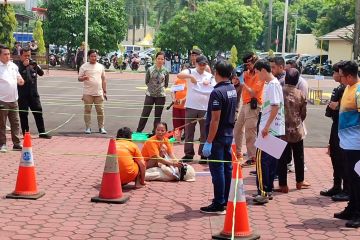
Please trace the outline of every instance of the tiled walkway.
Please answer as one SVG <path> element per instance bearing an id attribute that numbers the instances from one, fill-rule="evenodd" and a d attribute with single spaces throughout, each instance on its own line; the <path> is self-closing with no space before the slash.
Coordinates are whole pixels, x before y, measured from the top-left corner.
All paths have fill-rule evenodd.
<path id="1" fill-rule="evenodd" d="M 152 182 L 147 184 L 146 188 L 134 190 L 127 186 L 122 190 L 131 197 L 125 205 L 91 203 L 90 198 L 98 194 L 107 150 L 108 140 L 100 138 L 62 137 L 55 137 L 51 140 L 33 139 L 33 149 L 39 189 L 46 192 L 45 196 L 35 201 L 23 200 L 0 199 L 0 239 L 132 239 L 136 240 L 145 239 L 208 239 L 222 229 L 223 217 L 204 215 L 199 212 L 199 208 L 209 203 L 212 196 L 211 178 L 207 173 L 203 173 L 192 183 L 183 182 L 173 183 Z M 254 206 L 248 197 L 248 204 L 251 226 L 264 239 L 360 239 L 360 230 L 355 230 L 343 228 L 345 222 L 332 218 L 333 213 L 342 210 L 346 203 L 334 203 L 328 198 L 319 196 L 319 191 L 330 186 L 332 174 L 330 160 L 323 149 L 306 149 L 306 162 L 309 169 L 305 174 L 306 180 L 312 184 L 312 188 L 300 191 L 295 190 L 294 174 L 289 174 L 290 194 L 276 194 L 273 200 L 266 206 Z M 4 196 L 14 190 L 20 153 L 10 151 L 5 154 L 0 154 L 0 195 Z M 251 169 L 244 169 L 246 192 L 248 196 L 255 192 L 255 179 L 247 173 Z M 208 172 L 208 168 L 203 165 L 193 164 L 198 171 Z M 182 146 L 178 145 L 174 147 L 178 157 L 182 157 Z"/>

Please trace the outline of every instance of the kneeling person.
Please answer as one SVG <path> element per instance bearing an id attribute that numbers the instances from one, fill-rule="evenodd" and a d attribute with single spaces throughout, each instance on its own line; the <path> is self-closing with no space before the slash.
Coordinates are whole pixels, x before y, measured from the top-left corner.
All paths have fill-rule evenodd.
<path id="1" fill-rule="evenodd" d="M 145 171 L 146 169 L 144 161 L 140 151 L 137 145 L 130 141 L 132 133 L 130 129 L 126 127 L 122 127 L 124 128 L 119 129 L 117 133 L 117 139 L 116 144 L 118 160 L 119 170 L 121 182 L 124 185 L 129 183 L 135 181 L 135 187 L 138 188 L 145 186 Z"/>

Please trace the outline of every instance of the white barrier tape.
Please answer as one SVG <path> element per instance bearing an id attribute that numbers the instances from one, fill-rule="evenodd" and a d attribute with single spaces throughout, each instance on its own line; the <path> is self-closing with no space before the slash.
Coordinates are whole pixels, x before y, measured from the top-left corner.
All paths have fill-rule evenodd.
<path id="1" fill-rule="evenodd" d="M 246 202 L 246 199 L 244 186 L 243 179 L 238 179 L 237 187 L 236 192 L 236 202 Z M 235 197 L 235 195 L 236 179 L 232 179 L 231 181 L 231 185 L 230 189 L 229 198 L 228 198 L 231 202 Z M 234 203 L 235 205 L 235 202 Z"/>

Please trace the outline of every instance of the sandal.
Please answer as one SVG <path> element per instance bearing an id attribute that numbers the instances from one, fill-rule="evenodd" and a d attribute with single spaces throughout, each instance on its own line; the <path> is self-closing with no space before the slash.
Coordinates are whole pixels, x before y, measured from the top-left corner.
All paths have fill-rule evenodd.
<path id="1" fill-rule="evenodd" d="M 252 159 L 250 159 L 246 161 L 241 165 L 241 167 L 246 168 L 247 167 L 251 167 L 255 165 L 257 163 Z"/>

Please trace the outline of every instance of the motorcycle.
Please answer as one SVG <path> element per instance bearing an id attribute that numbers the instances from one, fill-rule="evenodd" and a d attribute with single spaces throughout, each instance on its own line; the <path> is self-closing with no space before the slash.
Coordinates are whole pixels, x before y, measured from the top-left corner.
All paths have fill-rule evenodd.
<path id="1" fill-rule="evenodd" d="M 50 54 L 52 55 L 49 55 L 49 64 L 54 67 L 57 65 L 57 59 L 55 55 L 54 54 Z"/>
<path id="2" fill-rule="evenodd" d="M 108 57 L 102 56 L 104 57 L 102 57 L 99 59 L 99 63 L 103 64 L 106 69 L 109 69 L 111 65 L 110 61 Z"/>
<path id="3" fill-rule="evenodd" d="M 130 67 L 132 71 L 137 71 L 139 67 L 140 63 L 140 58 L 136 57 L 133 57 L 131 61 Z"/>

